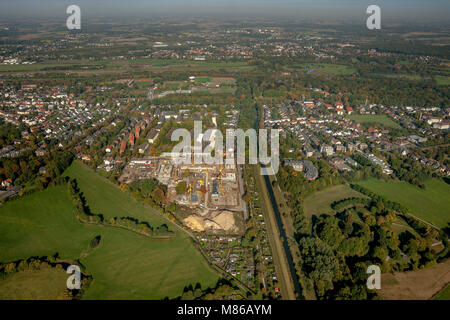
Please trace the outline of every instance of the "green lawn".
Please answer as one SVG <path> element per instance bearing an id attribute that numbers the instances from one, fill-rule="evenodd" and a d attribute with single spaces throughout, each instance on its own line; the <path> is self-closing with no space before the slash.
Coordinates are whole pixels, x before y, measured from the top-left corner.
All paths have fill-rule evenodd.
<path id="1" fill-rule="evenodd" d="M 92 212 L 96 214 L 103 214 L 105 218 L 118 217 L 132 217 L 154 224 L 160 224 L 168 222 L 160 216 L 156 215 L 147 208 L 143 206 L 141 202 L 133 199 L 123 192 L 115 185 L 105 178 L 100 176 L 80 162 L 76 161 L 62 174 L 76 179 L 79 186 L 85 197 Z"/>
<path id="2" fill-rule="evenodd" d="M 164 85 L 164 90 L 177 90 L 181 88 L 182 89 L 187 89 L 189 86 L 189 84 L 182 81 L 178 81 L 180 82 L 165 82 Z"/>
<path id="3" fill-rule="evenodd" d="M 49 268 L 33 271 L 24 271 L 12 274 L 5 279 L 0 280 L 0 300 L 52 300 L 63 299 L 63 294 L 67 291 L 66 282 L 69 275 L 62 269 Z"/>
<path id="4" fill-rule="evenodd" d="M 66 187 L 58 186 L 17 200 L 5 203 L 0 209 L 0 261 L 5 262 L 28 258 L 32 256 L 54 255 L 58 251 L 62 259 L 75 259 L 80 256 L 81 252 L 88 248 L 90 240 L 102 232 L 105 228 L 83 225 L 76 220 L 71 198 Z"/>
<path id="5" fill-rule="evenodd" d="M 450 220 L 450 186 L 442 181 L 436 179 L 428 180 L 425 184 L 427 189 L 423 190 L 406 182 L 385 182 L 375 179 L 371 179 L 359 182 L 358 184 L 388 199 L 399 203 L 409 208 L 411 213 L 422 219 L 434 224 L 439 227 L 445 227 Z"/>
<path id="6" fill-rule="evenodd" d="M 202 84 L 207 83 L 211 81 L 210 78 L 206 77 L 196 77 L 195 82 L 199 84 Z"/>
<path id="7" fill-rule="evenodd" d="M 434 295 L 433 300 L 450 300 L 450 285 L 447 285 L 446 287 L 435 296 Z"/>
<path id="8" fill-rule="evenodd" d="M 395 79 L 401 79 L 415 81 L 423 80 L 422 76 L 415 74 L 405 74 L 393 73 L 391 74 L 374 74 L 375 77 L 380 77 Z"/>
<path id="9" fill-rule="evenodd" d="M 364 124 L 367 123 L 375 123 L 373 124 L 379 123 L 392 128 L 401 128 L 399 124 L 398 124 L 393 120 L 387 116 L 385 115 L 365 115 L 353 114 L 348 116 L 350 119 L 358 123 Z"/>
<path id="10" fill-rule="evenodd" d="M 435 79 L 438 85 L 448 85 L 446 86 L 450 85 L 450 77 L 446 76 L 442 76 L 439 75 L 435 76 Z"/>
<path id="11" fill-rule="evenodd" d="M 8 202 L 0 208 L 0 262 L 6 262 L 35 256 L 52 255 L 58 252 L 61 258 L 74 261 L 79 258 L 87 273 L 93 276 L 94 280 L 83 298 L 88 299 L 159 299 L 179 296 L 185 286 L 199 282 L 203 288 L 214 286 L 218 278 L 217 273 L 210 268 L 202 256 L 195 248 L 186 234 L 170 226 L 177 236 L 164 240 L 150 239 L 127 230 L 97 225 L 87 225 L 79 223 L 76 218 L 66 186 L 57 186 L 15 201 Z M 77 162 L 66 172 L 77 176 L 81 190 L 85 193 L 88 204 L 96 214 L 100 212 L 108 216 L 127 216 L 136 217 L 153 224 L 168 223 L 93 172 Z M 89 241 L 99 234 L 101 238 L 100 245 L 95 249 L 89 251 Z"/>
<path id="12" fill-rule="evenodd" d="M 315 193 L 305 198 L 304 205 L 304 211 L 306 216 L 310 218 L 314 215 L 331 214 L 335 211 L 330 207 L 333 202 L 353 197 L 357 197 L 362 198 L 366 196 L 352 189 L 346 185 L 338 185 Z"/>
<path id="13" fill-rule="evenodd" d="M 156 71 L 172 69 L 177 70 L 182 70 L 187 72 L 202 71 L 214 71 L 220 69 L 225 69 L 228 71 L 241 71 L 255 69 L 255 66 L 251 66 L 247 61 L 197 61 L 181 59 L 145 59 L 141 58 L 139 59 L 130 60 L 125 59 L 121 60 L 98 60 L 91 61 L 84 59 L 57 61 L 50 60 L 30 65 L 0 65 L 0 72 L 30 72 L 34 71 L 63 72 L 67 70 L 72 72 L 91 71 L 99 72 L 94 66 L 103 66 L 102 72 L 123 72 L 130 68 L 134 68 L 144 70 L 156 70 Z M 83 70 L 72 68 L 76 65 L 87 67 L 94 67 L 94 70 Z M 51 70 L 45 70 L 49 68 Z"/>
<path id="14" fill-rule="evenodd" d="M 340 75 L 344 76 L 353 74 L 357 71 L 356 68 L 344 65 L 334 64 L 318 63 L 315 63 L 311 64 L 296 64 L 292 66 L 295 68 L 302 68 L 306 70 L 307 71 L 312 69 L 316 69 L 311 73 L 321 72 L 319 73 L 325 73 L 333 75 Z"/>

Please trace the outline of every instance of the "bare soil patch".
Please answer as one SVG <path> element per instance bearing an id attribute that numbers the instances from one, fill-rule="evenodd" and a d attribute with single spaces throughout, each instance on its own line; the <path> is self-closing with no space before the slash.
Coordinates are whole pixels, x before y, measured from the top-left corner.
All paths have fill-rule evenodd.
<path id="1" fill-rule="evenodd" d="M 381 280 L 381 289 L 379 293 L 384 299 L 391 300 L 427 300 L 432 298 L 437 293 L 447 286 L 450 282 L 450 260 L 433 267 L 417 271 L 390 274 L 383 274 Z"/>

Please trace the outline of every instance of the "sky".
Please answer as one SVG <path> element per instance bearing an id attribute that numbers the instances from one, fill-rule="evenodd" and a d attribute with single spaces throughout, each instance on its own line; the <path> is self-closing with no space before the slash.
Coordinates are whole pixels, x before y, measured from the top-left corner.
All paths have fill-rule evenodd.
<path id="1" fill-rule="evenodd" d="M 286 17 L 312 20 L 316 19 L 334 21 L 345 20 L 349 21 L 365 19 L 367 15 L 365 11 L 368 6 L 374 4 L 380 6 L 383 18 L 392 20 L 413 22 L 420 21 L 444 22 L 447 24 L 450 20 L 450 0 L 445 0 L 0 0 L 0 17 L 6 17 L 10 18 L 15 16 L 56 17 L 61 14 L 65 16 L 65 8 L 72 3 L 81 6 L 82 13 L 89 17 L 140 16 L 160 16 L 164 15 L 177 16 L 237 16 Z"/>

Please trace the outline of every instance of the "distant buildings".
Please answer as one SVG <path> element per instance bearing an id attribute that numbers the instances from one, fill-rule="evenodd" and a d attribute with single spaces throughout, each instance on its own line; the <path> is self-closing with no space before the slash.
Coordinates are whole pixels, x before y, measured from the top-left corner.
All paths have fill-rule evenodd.
<path id="1" fill-rule="evenodd" d="M 320 152 L 326 154 L 324 155 L 330 156 L 334 154 L 334 151 L 332 147 L 328 145 L 324 144 L 320 146 Z"/>
<path id="2" fill-rule="evenodd" d="M 155 143 L 155 142 L 158 137 L 159 133 L 156 129 L 152 129 L 147 137 L 148 142 L 151 144 Z"/>
<path id="3" fill-rule="evenodd" d="M 428 139 L 426 138 L 420 137 L 415 135 L 411 135 L 410 137 L 409 135 L 409 140 L 414 143 L 422 143 L 428 141 Z"/>
<path id="4" fill-rule="evenodd" d="M 48 151 L 44 149 L 39 149 L 35 151 L 36 156 L 44 156 L 49 153 L 48 152 Z"/>
<path id="5" fill-rule="evenodd" d="M 134 146 L 135 142 L 135 135 L 132 133 L 130 133 L 129 136 L 129 142 L 131 146 Z"/>
<path id="6" fill-rule="evenodd" d="M 363 156 L 369 160 L 374 164 L 381 166 L 383 170 L 383 173 L 389 175 L 393 173 L 393 170 L 382 160 L 377 157 L 373 154 L 363 153 L 361 153 Z"/>
<path id="7" fill-rule="evenodd" d="M 313 180 L 317 179 L 319 174 L 317 169 L 313 164 L 311 161 L 307 160 L 304 161 L 305 172 L 305 176 L 307 179 L 312 181 Z"/>
<path id="8" fill-rule="evenodd" d="M 318 171 L 311 161 L 307 160 L 299 160 L 287 159 L 283 162 L 284 166 L 291 166 L 295 171 L 300 172 L 304 172 L 304 176 L 309 180 L 314 180 L 318 178 Z"/>
<path id="9" fill-rule="evenodd" d="M 144 143 L 139 146 L 139 150 L 138 150 L 140 154 L 144 154 L 147 149 L 148 149 L 149 145 L 149 143 Z"/>
<path id="10" fill-rule="evenodd" d="M 331 165 L 337 169 L 342 172 L 345 171 L 352 171 L 352 169 L 347 165 L 343 159 L 336 157 L 337 158 L 333 158 L 330 162 Z"/>

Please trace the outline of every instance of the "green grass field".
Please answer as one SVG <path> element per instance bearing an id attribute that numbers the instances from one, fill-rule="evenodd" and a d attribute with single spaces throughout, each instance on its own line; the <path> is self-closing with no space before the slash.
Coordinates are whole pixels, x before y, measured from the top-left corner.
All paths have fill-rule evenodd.
<path id="1" fill-rule="evenodd" d="M 402 74 L 393 73 L 389 74 L 374 74 L 375 77 L 380 77 L 394 79 L 401 79 L 405 80 L 418 81 L 423 80 L 422 76 L 414 74 Z"/>
<path id="2" fill-rule="evenodd" d="M 229 71 L 246 71 L 255 69 L 255 66 L 251 66 L 247 61 L 198 61 L 178 59 L 145 59 L 141 58 L 132 60 L 94 60 L 92 61 L 84 59 L 57 61 L 50 60 L 30 65 L 0 65 L 0 72 L 35 72 L 39 71 L 56 72 L 61 72 L 68 71 L 72 73 L 112 73 L 123 72 L 132 69 L 155 71 L 162 71 L 173 70 L 195 72 L 215 71 L 222 69 Z"/>
<path id="3" fill-rule="evenodd" d="M 105 218 L 118 217 L 132 217 L 154 224 L 160 224 L 168 222 L 160 216 L 156 215 L 144 206 L 138 200 L 133 199 L 123 192 L 115 185 L 103 177 L 101 177 L 95 172 L 78 161 L 76 161 L 62 174 L 76 179 L 79 186 L 85 197 L 92 212 L 96 214 L 103 214 Z"/>
<path id="4" fill-rule="evenodd" d="M 167 90 L 176 90 L 181 88 L 182 89 L 187 89 L 189 86 L 190 85 L 186 82 L 182 81 L 178 81 L 176 82 L 165 82 L 164 85 L 164 89 Z"/>
<path id="5" fill-rule="evenodd" d="M 62 269 L 49 268 L 33 271 L 24 271 L 12 274 L 5 279 L 0 280 L 0 300 L 56 300 L 63 299 L 63 295 L 66 290 L 66 282 L 69 275 Z"/>
<path id="6" fill-rule="evenodd" d="M 297 64 L 292 66 L 295 68 L 304 68 L 307 72 L 307 70 L 316 69 L 311 73 L 324 73 L 334 75 L 340 75 L 344 76 L 353 74 L 357 71 L 356 68 L 344 65 L 334 64 L 318 63 L 314 63 L 312 64 Z"/>
<path id="7" fill-rule="evenodd" d="M 350 119 L 358 123 L 364 124 L 367 123 L 379 123 L 392 128 L 401 128 L 399 124 L 398 124 L 393 120 L 385 115 L 365 115 L 353 114 L 348 116 Z"/>
<path id="8" fill-rule="evenodd" d="M 52 255 L 58 252 L 61 258 L 74 261 L 79 258 L 87 273 L 93 276 L 94 280 L 85 294 L 83 299 L 159 299 L 179 296 L 185 286 L 199 282 L 203 288 L 214 286 L 218 278 L 217 273 L 210 268 L 202 256 L 195 248 L 186 234 L 170 226 L 177 236 L 162 240 L 150 239 L 127 230 L 97 225 L 87 225 L 79 223 L 76 218 L 66 186 L 57 186 L 15 201 L 8 202 L 0 208 L 0 261 L 5 262 L 36 256 Z M 167 222 L 102 178 L 81 164 L 75 162 L 67 172 L 76 177 L 82 190 L 85 194 L 88 204 L 95 213 L 102 212 L 105 216 L 136 217 L 152 224 Z M 89 251 L 89 241 L 100 234 L 101 238 L 100 246 Z"/>
<path id="9" fill-rule="evenodd" d="M 434 295 L 433 300 L 450 300 L 450 285 L 447 285 L 444 289 L 435 296 Z"/>
<path id="10" fill-rule="evenodd" d="M 446 86 L 450 85 L 450 77 L 446 76 L 442 76 L 439 75 L 435 76 L 435 79 L 438 85 L 446 85 Z"/>
<path id="11" fill-rule="evenodd" d="M 406 182 L 385 182 L 375 179 L 366 180 L 358 182 L 358 184 L 388 199 L 399 203 L 409 208 L 412 214 L 433 224 L 439 227 L 445 227 L 450 220 L 450 186 L 442 181 L 436 179 L 428 180 L 425 184 L 427 189 L 423 190 Z"/>
<path id="12" fill-rule="evenodd" d="M 338 185 L 315 193 L 305 198 L 304 205 L 304 211 L 306 216 L 310 218 L 314 215 L 328 214 L 332 214 L 334 212 L 330 205 L 335 201 L 342 200 L 347 198 L 356 197 L 362 198 L 366 196 L 352 189 L 346 185 Z"/>

